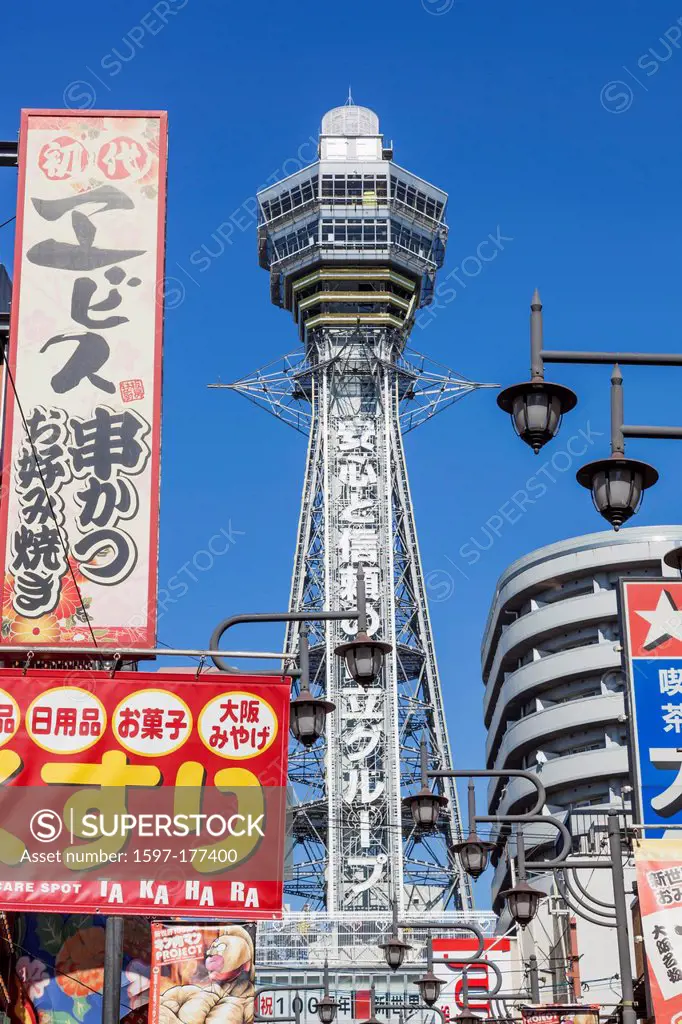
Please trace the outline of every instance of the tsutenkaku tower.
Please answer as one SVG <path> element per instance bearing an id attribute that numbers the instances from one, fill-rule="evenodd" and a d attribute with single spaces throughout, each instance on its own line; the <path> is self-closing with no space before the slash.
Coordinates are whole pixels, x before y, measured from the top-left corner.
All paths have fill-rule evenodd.
<path id="1" fill-rule="evenodd" d="M 395 897 L 401 914 L 467 909 L 472 905 L 468 885 L 448 849 L 462 836 L 456 788 L 446 781 L 442 789 L 450 801 L 439 832 L 421 840 L 401 806 L 401 797 L 419 787 L 419 744 L 426 739 L 431 767 L 450 767 L 452 763 L 403 449 L 403 435 L 479 385 L 441 367 L 432 370 L 424 356 L 407 355 L 406 342 L 418 310 L 431 301 L 437 270 L 443 263 L 447 231 L 444 221 L 446 193 L 393 163 L 392 148 L 384 143 L 375 112 L 349 103 L 323 116 L 318 161 L 259 193 L 259 264 L 269 272 L 271 301 L 292 314 L 303 348 L 231 386 L 309 436 L 308 452 L 291 592 L 291 609 L 354 608 L 357 566 L 364 566 L 371 633 L 393 645 L 379 679 L 366 691 L 352 681 L 333 648 L 355 635 L 354 621 L 310 627 L 312 689 L 335 703 L 337 710 L 328 720 L 326 741 L 307 751 L 295 744 L 291 751 L 294 851 L 287 898 L 292 905 L 330 913 L 385 914 Z M 298 636 L 292 627 L 286 649 L 295 650 Z"/>

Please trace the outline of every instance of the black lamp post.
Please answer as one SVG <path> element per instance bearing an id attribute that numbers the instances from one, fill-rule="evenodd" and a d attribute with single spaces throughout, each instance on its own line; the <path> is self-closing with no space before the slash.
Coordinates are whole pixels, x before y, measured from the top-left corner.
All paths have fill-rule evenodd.
<path id="1" fill-rule="evenodd" d="M 413 983 L 417 985 L 422 1000 L 427 1006 L 431 1007 L 437 1002 L 444 984 L 445 983 L 433 973 L 433 948 L 431 935 L 429 935 L 427 942 L 427 968 L 425 973 Z"/>
<path id="2" fill-rule="evenodd" d="M 428 787 L 424 787 L 416 794 L 403 798 L 402 803 L 410 812 L 415 826 L 422 831 L 427 831 L 435 828 L 439 820 L 442 810 L 448 803 L 447 797 L 435 793 Z"/>
<path id="3" fill-rule="evenodd" d="M 611 456 L 588 464 L 577 472 L 577 481 L 591 492 L 596 510 L 617 530 L 637 512 L 645 490 L 657 483 L 658 473 L 651 465 L 625 457 L 623 440 L 628 437 L 647 438 L 682 439 L 682 426 L 627 425 L 623 421 L 622 378 L 618 364 L 658 366 L 682 366 L 682 353 L 594 352 L 543 349 L 542 332 L 542 305 L 536 289 L 531 306 L 531 380 L 508 388 L 498 396 L 498 405 L 511 416 L 516 433 L 538 453 L 541 447 L 555 436 L 559 428 L 561 416 L 576 405 L 576 395 L 566 387 L 546 382 L 544 378 L 544 363 L 614 364 L 611 397 Z"/>
<path id="4" fill-rule="evenodd" d="M 404 942 L 396 935 L 392 935 L 384 942 L 379 944 L 379 949 L 383 950 L 385 961 L 390 970 L 395 971 L 401 967 L 405 959 L 407 953 L 412 947 L 408 944 Z"/>
<path id="5" fill-rule="evenodd" d="M 331 1024 L 335 1019 L 337 1013 L 338 1005 L 337 1001 L 330 995 L 329 986 L 328 962 L 325 958 L 323 973 L 324 996 L 318 1001 L 318 1016 L 321 1024 Z"/>
<path id="6" fill-rule="evenodd" d="M 301 687 L 297 696 L 290 704 L 290 729 L 295 739 L 305 746 L 312 746 L 324 733 L 327 716 L 336 708 L 333 703 L 313 696 L 309 688 L 309 653 L 307 627 L 303 622 L 299 630 L 299 663 Z"/>
<path id="7" fill-rule="evenodd" d="M 396 898 L 394 894 L 392 901 L 392 929 L 391 934 L 384 942 L 379 944 L 377 947 L 383 951 L 385 960 L 388 967 L 394 972 L 401 967 L 405 959 L 407 952 L 413 948 L 410 944 L 406 943 L 400 939 L 398 932 L 398 906 Z"/>
<path id="8" fill-rule="evenodd" d="M 318 1001 L 318 1016 L 321 1024 L 332 1024 L 336 1016 L 338 1005 L 335 999 L 329 995 L 325 995 Z"/>
<path id="9" fill-rule="evenodd" d="M 524 930 L 536 916 L 540 901 L 547 894 L 540 890 L 529 885 L 526 875 L 525 849 L 522 828 L 518 824 L 516 833 L 517 841 L 517 881 L 515 886 L 500 893 L 501 898 L 505 899 L 510 913 L 514 921 Z"/>
<path id="10" fill-rule="evenodd" d="M 566 387 L 545 381 L 541 355 L 543 343 L 542 308 L 539 295 L 536 288 L 531 305 L 531 379 L 526 382 L 508 387 L 497 397 L 497 403 L 500 408 L 511 415 L 514 428 L 521 439 L 530 446 L 537 455 L 542 447 L 555 436 L 559 428 L 563 414 L 574 408 L 577 402 L 576 394 Z"/>
<path id="11" fill-rule="evenodd" d="M 357 618 L 358 628 L 355 638 L 351 641 L 338 645 L 334 653 L 344 658 L 350 675 L 361 686 L 368 687 L 372 685 L 381 671 L 384 657 L 392 649 L 390 644 L 370 637 L 367 632 L 366 598 L 364 570 L 359 564 L 357 576 L 357 600 L 358 614 Z"/>
<path id="12" fill-rule="evenodd" d="M 621 525 L 633 516 L 639 508 L 644 490 L 656 483 L 658 479 L 658 472 L 646 463 L 627 458 L 624 453 L 624 423 L 623 380 L 618 363 L 613 368 L 611 382 L 611 457 L 587 464 L 579 470 L 576 477 L 579 483 L 591 491 L 595 508 L 617 531 Z"/>
<path id="13" fill-rule="evenodd" d="M 458 854 L 463 870 L 476 880 L 486 870 L 491 852 L 495 849 L 495 844 L 482 840 L 476 832 L 475 791 L 473 780 L 470 778 L 468 785 L 468 800 L 469 834 L 465 840 L 453 846 L 453 852 Z"/>
<path id="14" fill-rule="evenodd" d="M 326 717 L 336 707 L 333 703 L 313 696 L 309 684 L 309 663 L 306 622 L 340 621 L 348 618 L 357 619 L 359 631 L 354 641 L 338 648 L 336 653 L 345 656 L 354 678 L 363 685 L 370 685 L 380 670 L 383 657 L 391 648 L 390 644 L 370 639 L 366 633 L 367 620 L 363 566 L 359 566 L 357 580 L 357 609 L 334 611 L 313 609 L 302 611 L 239 614 L 223 620 L 213 631 L 210 643 L 211 652 L 217 651 L 222 637 L 227 630 L 239 624 L 249 623 L 300 622 L 299 639 L 299 669 L 291 674 L 300 676 L 300 692 L 291 703 L 290 716 L 290 728 L 294 737 L 305 746 L 311 746 L 324 734 Z M 211 660 L 220 671 L 234 675 L 239 673 L 220 655 L 211 653 Z M 260 674 L 278 676 L 283 673 L 268 670 Z"/>
<path id="15" fill-rule="evenodd" d="M 428 783 L 428 753 L 425 743 L 420 744 L 420 768 L 422 787 L 417 793 L 403 798 L 402 806 L 410 812 L 415 827 L 422 832 L 429 831 L 435 828 L 441 815 L 441 811 L 448 805 L 447 797 L 433 792 Z"/>

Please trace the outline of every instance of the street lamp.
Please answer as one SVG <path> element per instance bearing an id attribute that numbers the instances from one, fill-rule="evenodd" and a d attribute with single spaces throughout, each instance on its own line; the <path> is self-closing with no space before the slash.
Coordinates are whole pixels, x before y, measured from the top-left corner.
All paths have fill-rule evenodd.
<path id="1" fill-rule="evenodd" d="M 433 1006 L 438 1000 L 443 984 L 443 983 L 432 971 L 428 971 L 414 982 L 418 987 L 422 1001 L 429 1007 Z"/>
<path id="2" fill-rule="evenodd" d="M 458 854 L 463 870 L 472 878 L 477 879 L 487 868 L 491 850 L 495 849 L 495 844 L 481 840 L 474 831 L 465 840 L 453 846 L 453 851 Z"/>
<path id="3" fill-rule="evenodd" d="M 643 491 L 657 482 L 658 474 L 654 468 L 643 462 L 627 458 L 624 453 L 624 423 L 623 378 L 617 363 L 612 370 L 611 382 L 611 457 L 586 464 L 576 474 L 577 481 L 591 491 L 595 508 L 616 530 L 636 513 L 641 502 Z"/>
<path id="4" fill-rule="evenodd" d="M 475 791 L 473 780 L 470 778 L 468 785 L 468 799 L 469 835 L 465 840 L 453 846 L 453 852 L 458 854 L 463 870 L 476 880 L 485 871 L 488 864 L 490 854 L 495 848 L 495 844 L 482 840 L 476 832 Z"/>
<path id="5" fill-rule="evenodd" d="M 523 929 L 527 927 L 537 914 L 540 900 L 547 895 L 543 891 L 529 885 L 527 881 L 524 838 L 522 829 L 519 823 L 516 834 L 517 856 L 517 882 L 515 886 L 500 893 L 501 898 L 506 900 L 508 909 L 514 921 Z"/>
<path id="6" fill-rule="evenodd" d="M 335 654 L 345 659 L 347 669 L 353 680 L 363 687 L 368 687 L 372 685 L 381 671 L 384 657 L 391 649 L 391 644 L 370 638 L 367 631 L 366 596 L 364 570 L 359 564 L 357 576 L 357 600 L 358 614 L 357 618 L 358 628 L 355 639 L 339 645 L 335 649 Z"/>
<path id="7" fill-rule="evenodd" d="M 330 702 L 313 696 L 308 688 L 300 691 L 297 697 L 290 703 L 290 730 L 295 739 L 306 747 L 311 746 L 324 734 L 327 715 L 334 709 L 335 705 Z"/>
<path id="8" fill-rule="evenodd" d="M 437 1002 L 444 984 L 445 983 L 433 973 L 433 945 L 430 933 L 427 940 L 427 951 L 426 972 L 414 982 L 417 986 L 422 1000 L 427 1006 L 431 1007 Z"/>
<path id="9" fill-rule="evenodd" d="M 410 812 L 415 827 L 421 831 L 430 831 L 437 825 L 442 811 L 448 804 L 448 798 L 432 791 L 429 786 L 428 767 L 428 753 L 426 745 L 423 741 L 420 745 L 419 761 L 422 786 L 418 793 L 404 797 L 401 805 Z"/>
<path id="10" fill-rule="evenodd" d="M 614 453 L 611 457 L 590 463 L 581 468 L 576 475 L 578 483 L 590 490 L 595 508 L 613 527 L 615 531 L 636 513 L 641 503 L 643 491 L 657 482 L 659 473 L 648 464 L 625 457 L 623 453 Z"/>
<path id="11" fill-rule="evenodd" d="M 478 1015 L 474 1014 L 467 1008 L 453 1018 L 450 1018 L 453 1023 L 457 1021 L 457 1024 L 482 1024 L 482 1018 Z"/>
<path id="12" fill-rule="evenodd" d="M 542 891 L 531 886 L 525 881 L 519 881 L 515 886 L 502 892 L 500 896 L 506 900 L 509 911 L 514 921 L 524 930 L 537 914 L 540 899 L 547 895 Z"/>
<path id="13" fill-rule="evenodd" d="M 542 333 L 542 306 L 537 288 L 532 298 L 530 323 L 531 331 L 531 379 L 526 382 L 508 387 L 497 397 L 497 405 L 511 416 L 513 425 L 518 436 L 538 454 L 541 448 L 557 434 L 563 414 L 574 408 L 577 402 L 575 393 L 564 386 L 545 381 L 542 357 L 543 338 Z"/>
<path id="14" fill-rule="evenodd" d="M 308 748 L 324 735 L 326 718 L 335 708 L 334 704 L 323 699 L 314 697 L 309 688 L 309 654 L 307 626 L 302 622 L 299 632 L 299 661 L 301 688 L 296 698 L 290 703 L 290 729 L 295 739 Z"/>
<path id="15" fill-rule="evenodd" d="M 447 797 L 435 793 L 426 785 L 416 794 L 403 798 L 402 803 L 410 812 L 415 826 L 422 831 L 432 830 L 437 824 L 443 809 L 448 803 Z"/>
<path id="16" fill-rule="evenodd" d="M 509 387 L 498 396 L 498 406 L 511 415 L 516 432 L 537 454 L 542 446 L 557 433 L 562 415 L 574 407 L 577 400 L 573 392 L 562 386 L 546 382 L 544 378 L 545 363 L 580 364 L 613 364 L 614 370 L 611 382 L 611 457 L 593 462 L 578 471 L 577 481 L 591 491 L 596 510 L 617 530 L 637 512 L 644 491 L 658 481 L 658 473 L 651 465 L 624 457 L 624 438 L 682 439 L 682 426 L 632 425 L 624 423 L 622 378 L 618 364 L 657 366 L 682 366 L 682 353 L 601 352 L 552 350 L 543 348 L 542 305 L 536 288 L 531 305 L 531 380 Z"/>
<path id="17" fill-rule="evenodd" d="M 678 571 L 682 576 L 682 546 L 677 546 L 666 553 L 662 561 L 668 566 Z"/>
<path id="18" fill-rule="evenodd" d="M 386 964 L 393 971 L 398 970 L 402 965 L 405 959 L 407 952 L 412 948 L 410 944 L 404 942 L 396 935 L 392 935 L 377 947 L 383 951 Z"/>
<path id="19" fill-rule="evenodd" d="M 332 1024 L 336 1016 L 338 1005 L 335 999 L 329 995 L 325 995 L 318 1001 L 318 1016 L 321 1024 Z"/>
<path id="20" fill-rule="evenodd" d="M 411 945 L 401 940 L 398 933 L 398 907 L 397 900 L 394 893 L 392 901 L 392 929 L 391 934 L 384 942 L 379 944 L 378 948 L 383 951 L 385 960 L 387 965 L 393 972 L 403 965 L 407 952 L 412 949 Z"/>

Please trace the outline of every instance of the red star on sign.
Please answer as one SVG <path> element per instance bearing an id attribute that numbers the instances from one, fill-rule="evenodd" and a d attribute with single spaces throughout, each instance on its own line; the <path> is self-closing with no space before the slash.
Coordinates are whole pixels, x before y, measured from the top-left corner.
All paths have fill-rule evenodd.
<path id="1" fill-rule="evenodd" d="M 671 580 L 664 583 L 659 581 L 633 582 L 625 581 L 624 590 L 629 652 L 632 657 L 682 657 L 682 581 Z"/>

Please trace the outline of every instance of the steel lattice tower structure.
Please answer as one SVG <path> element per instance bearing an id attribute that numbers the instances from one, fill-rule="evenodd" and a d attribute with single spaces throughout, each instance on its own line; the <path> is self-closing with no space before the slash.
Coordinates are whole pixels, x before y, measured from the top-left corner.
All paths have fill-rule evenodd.
<path id="1" fill-rule="evenodd" d="M 452 765 L 403 447 L 403 435 L 480 385 L 405 350 L 417 310 L 431 301 L 437 272 L 444 260 L 446 193 L 394 164 L 373 111 L 349 103 L 324 115 L 318 161 L 259 193 L 259 264 L 269 271 L 272 302 L 292 313 L 304 348 L 230 386 L 309 436 L 308 451 L 291 594 L 291 609 L 354 608 L 357 566 L 365 568 L 371 632 L 394 645 L 379 679 L 366 691 L 351 680 L 333 648 L 356 633 L 353 621 L 310 627 L 312 689 L 336 704 L 324 742 L 309 750 L 294 744 L 290 755 L 294 845 L 291 876 L 285 885 L 291 904 L 335 914 L 385 914 L 396 896 L 401 915 L 471 908 L 471 892 L 448 849 L 461 835 L 457 793 L 449 779 L 442 785 L 449 802 L 439 833 L 420 839 L 402 810 L 400 797 L 418 788 L 420 740 L 427 739 L 431 768 Z M 287 651 L 297 648 L 294 627 L 287 635 Z"/>

